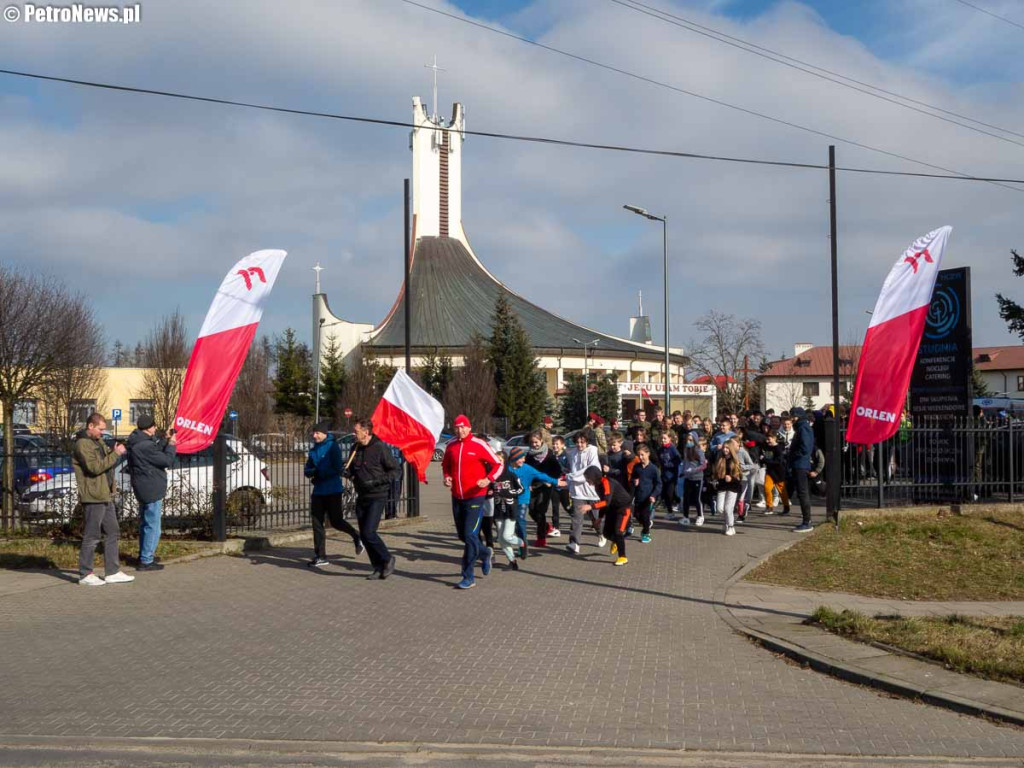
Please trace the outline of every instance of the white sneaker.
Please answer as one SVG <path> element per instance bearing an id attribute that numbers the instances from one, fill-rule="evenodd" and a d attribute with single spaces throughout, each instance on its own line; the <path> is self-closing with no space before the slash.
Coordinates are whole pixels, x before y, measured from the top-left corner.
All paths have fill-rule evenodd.
<path id="1" fill-rule="evenodd" d="M 566 545 L 566 550 L 574 554 L 579 554 L 580 550 L 579 545 L 575 543 L 570 542 L 570 543 Z"/>
<path id="2" fill-rule="evenodd" d="M 136 578 L 121 571 L 105 576 L 104 582 L 108 584 L 125 583 L 133 582 Z"/>
<path id="3" fill-rule="evenodd" d="M 767 505 L 766 506 L 766 502 L 762 499 L 757 502 L 754 506 L 759 509 L 765 509 Z"/>
<path id="4" fill-rule="evenodd" d="M 560 530 L 554 527 L 547 535 L 548 538 L 557 538 L 561 536 Z"/>
<path id="5" fill-rule="evenodd" d="M 81 585 L 90 586 L 100 586 L 105 584 L 106 582 L 93 573 L 92 573 L 80 578 L 78 583 Z"/>
<path id="6" fill-rule="evenodd" d="M 684 517 L 680 518 L 679 523 L 682 526 L 688 526 L 690 525 L 690 521 L 688 517 Z"/>
<path id="7" fill-rule="evenodd" d="M 599 548 L 601 548 L 605 547 L 607 543 L 607 539 L 602 535 L 601 535 L 598 540 L 597 544 Z"/>
<path id="8" fill-rule="evenodd" d="M 696 518 L 695 525 L 699 527 L 704 525 L 705 519 L 703 515 L 700 515 Z"/>
<path id="9" fill-rule="evenodd" d="M 734 536 L 736 532 L 734 527 L 728 527 L 725 532 L 725 535 L 730 536 Z"/>

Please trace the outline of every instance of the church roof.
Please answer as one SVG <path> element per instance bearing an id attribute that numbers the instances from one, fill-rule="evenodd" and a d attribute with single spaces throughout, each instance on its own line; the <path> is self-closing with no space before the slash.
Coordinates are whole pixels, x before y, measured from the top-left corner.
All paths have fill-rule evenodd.
<path id="1" fill-rule="evenodd" d="M 529 337 L 535 350 L 580 350 L 575 338 L 585 341 L 600 339 L 594 354 L 602 356 L 637 356 L 659 359 L 663 357 L 663 348 L 633 342 L 579 326 L 545 310 L 514 293 L 486 271 L 459 239 L 441 237 L 421 237 L 417 241 L 412 263 L 410 279 L 413 297 L 411 346 L 415 348 L 456 348 L 466 346 L 475 332 L 485 338 L 490 336 L 495 303 L 499 292 L 504 293 Z M 374 348 L 404 348 L 404 309 L 405 293 L 403 289 L 390 313 L 372 334 L 369 344 Z M 673 354 L 673 362 L 685 363 L 685 357 Z"/>

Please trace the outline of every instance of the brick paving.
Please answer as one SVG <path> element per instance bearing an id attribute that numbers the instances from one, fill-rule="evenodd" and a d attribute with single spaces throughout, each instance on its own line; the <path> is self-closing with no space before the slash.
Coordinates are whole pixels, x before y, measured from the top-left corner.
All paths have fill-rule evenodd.
<path id="1" fill-rule="evenodd" d="M 459 551 L 439 482 L 428 487 L 424 505 L 429 521 L 385 534 L 400 561 L 397 576 L 385 582 L 366 582 L 367 562 L 354 560 L 350 542 L 334 539 L 328 547 L 333 564 L 321 574 L 306 570 L 307 547 L 284 547 L 253 556 L 208 558 L 140 576 L 134 584 L 89 589 L 70 584 L 0 596 L 0 680 L 0 734 L 126 737 L 140 736 L 674 748 L 830 754 L 1024 756 L 1024 731 L 886 696 L 789 664 L 732 632 L 714 610 L 714 590 L 743 565 L 791 538 L 788 519 L 758 518 L 728 539 L 713 525 L 687 530 L 659 522 L 652 545 L 629 542 L 630 565 L 619 569 L 589 541 L 579 559 L 553 549 L 531 556 L 518 574 L 499 566 L 472 591 L 456 592 Z"/>

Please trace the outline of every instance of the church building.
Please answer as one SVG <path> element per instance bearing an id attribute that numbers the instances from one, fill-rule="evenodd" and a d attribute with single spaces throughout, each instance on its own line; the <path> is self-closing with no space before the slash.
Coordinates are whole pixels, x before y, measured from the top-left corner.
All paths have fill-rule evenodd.
<path id="1" fill-rule="evenodd" d="M 418 96 L 413 98 L 413 129 L 410 136 L 412 163 L 411 355 L 413 368 L 422 365 L 427 354 L 449 355 L 457 367 L 461 363 L 464 350 L 474 333 L 489 338 L 495 301 L 503 292 L 529 337 L 547 383 L 548 394 L 558 397 L 569 373 L 617 374 L 623 417 L 629 417 L 639 406 L 665 402 L 664 349 L 650 343 L 650 320 L 642 313 L 629 320 L 630 339 L 580 326 L 534 304 L 493 276 L 475 253 L 463 228 L 461 184 L 462 151 L 465 140 L 465 114 L 461 104 L 454 104 L 450 121 L 431 114 Z M 366 353 L 397 367 L 404 365 L 406 286 L 400 286 L 395 303 L 378 324 L 352 322 L 334 315 L 319 284 L 313 299 L 313 338 L 323 352 L 332 337 L 350 365 Z M 681 349 L 670 349 L 670 388 L 673 410 L 688 408 L 705 416 L 714 415 L 714 386 L 685 383 L 686 358 Z M 401 263 L 381 274 L 401 273 Z"/>

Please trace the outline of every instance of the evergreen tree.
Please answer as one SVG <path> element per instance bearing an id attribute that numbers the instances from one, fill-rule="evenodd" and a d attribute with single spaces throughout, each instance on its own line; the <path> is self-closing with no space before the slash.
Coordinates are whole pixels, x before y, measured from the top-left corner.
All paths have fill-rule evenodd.
<path id="1" fill-rule="evenodd" d="M 1024 308 L 1015 302 L 1006 298 L 1001 294 L 995 294 L 1000 308 L 1000 317 L 1007 323 L 1009 330 L 1024 339 Z M 1024 276 L 1024 260 L 1016 250 L 1011 250 L 1011 254 L 1014 275 L 1018 277 Z"/>
<path id="2" fill-rule="evenodd" d="M 978 398 L 991 397 L 993 393 L 981 375 L 980 369 L 972 367 L 972 381 L 973 397 Z"/>
<path id="3" fill-rule="evenodd" d="M 127 361 L 128 353 L 123 343 L 119 340 L 115 340 L 112 350 L 111 357 L 111 363 L 112 367 L 125 367 Z"/>
<path id="4" fill-rule="evenodd" d="M 126 356 L 126 366 L 131 367 L 145 367 L 146 350 L 144 345 L 141 341 L 136 344 L 133 352 L 130 356 Z M 128 357 L 130 357 L 130 364 L 128 361 Z"/>
<path id="5" fill-rule="evenodd" d="M 451 356 L 438 356 L 432 351 L 426 357 L 423 365 L 419 370 L 420 383 L 429 394 L 440 402 L 444 402 L 446 390 L 452 379 L 453 373 L 453 366 Z"/>
<path id="6" fill-rule="evenodd" d="M 329 336 L 320 365 L 320 380 L 321 384 L 320 393 L 321 404 L 320 409 L 321 417 L 330 420 L 337 426 L 340 414 L 344 407 L 338 405 L 344 391 L 347 373 L 340 349 L 334 336 Z"/>
<path id="7" fill-rule="evenodd" d="M 510 430 L 521 430 L 537 426 L 543 416 L 547 399 L 546 387 L 543 375 L 534 356 L 530 341 L 517 316 L 503 293 L 499 293 L 495 307 L 491 335 L 488 345 L 488 357 L 494 369 L 496 392 L 496 414 L 507 418 Z"/>
<path id="8" fill-rule="evenodd" d="M 297 341 L 295 331 L 288 327 L 283 335 L 275 340 L 276 369 L 273 383 L 275 406 L 275 414 L 290 414 L 307 419 L 313 412 L 313 377 L 311 369 L 311 354 L 308 346 Z"/>
<path id="9" fill-rule="evenodd" d="M 566 392 L 559 400 L 558 420 L 564 430 L 568 431 L 582 427 L 586 422 L 588 414 L 587 408 L 589 399 L 589 410 L 600 415 L 607 421 L 618 415 L 619 403 L 619 396 L 617 384 L 617 376 L 613 374 L 589 374 L 590 398 L 585 397 L 583 374 L 570 373 L 566 376 L 565 385 Z"/>

